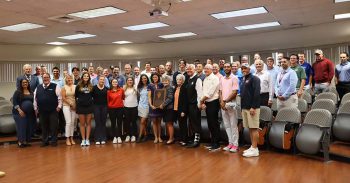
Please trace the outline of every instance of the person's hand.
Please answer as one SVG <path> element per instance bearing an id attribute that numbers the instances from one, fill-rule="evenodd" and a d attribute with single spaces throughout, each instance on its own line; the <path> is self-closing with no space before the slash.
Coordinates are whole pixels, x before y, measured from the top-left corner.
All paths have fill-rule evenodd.
<path id="1" fill-rule="evenodd" d="M 36 109 L 35 112 L 36 117 L 38 117 L 39 113 L 38 109 L 37 111 Z"/>
<path id="2" fill-rule="evenodd" d="M 282 101 L 284 101 L 286 99 L 282 96 L 278 96 L 277 98 Z"/>
<path id="3" fill-rule="evenodd" d="M 268 106 L 272 106 L 272 100 L 268 100 Z"/>
<path id="4" fill-rule="evenodd" d="M 199 110 L 202 110 L 201 105 L 202 104 L 198 104 L 197 106 Z"/>
<path id="5" fill-rule="evenodd" d="M 303 94 L 303 90 L 299 90 L 297 93 L 298 98 L 300 98 L 302 95 Z"/>
<path id="6" fill-rule="evenodd" d="M 162 109 L 164 108 L 163 104 L 161 104 L 159 108 Z"/>
<path id="7" fill-rule="evenodd" d="M 223 100 L 222 102 L 221 100 L 220 105 L 223 110 L 225 108 L 225 104 L 226 104 Z"/>
<path id="8" fill-rule="evenodd" d="M 26 116 L 24 112 L 19 108 L 18 109 L 19 114 L 22 118 Z"/>
<path id="9" fill-rule="evenodd" d="M 58 112 L 60 112 L 61 108 L 59 107 L 57 107 L 56 110 Z"/>
<path id="10" fill-rule="evenodd" d="M 204 104 L 201 105 L 202 110 L 205 110 L 206 109 L 206 105 Z"/>
<path id="11" fill-rule="evenodd" d="M 156 107 L 152 105 L 151 106 L 151 107 L 154 111 L 156 108 Z"/>
<path id="12" fill-rule="evenodd" d="M 250 115 L 253 116 L 256 114 L 256 109 L 251 108 L 250 111 Z"/>
<path id="13" fill-rule="evenodd" d="M 184 117 L 185 115 L 185 113 L 183 111 L 181 114 L 181 117 Z"/>

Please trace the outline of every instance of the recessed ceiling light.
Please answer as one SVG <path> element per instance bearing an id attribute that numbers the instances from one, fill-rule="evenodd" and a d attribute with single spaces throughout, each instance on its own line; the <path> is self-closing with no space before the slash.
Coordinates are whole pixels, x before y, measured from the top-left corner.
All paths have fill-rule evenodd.
<path id="1" fill-rule="evenodd" d="M 343 14 L 338 14 L 334 15 L 334 19 L 337 19 L 335 20 L 340 19 L 350 18 L 350 13 L 347 13 Z"/>
<path id="2" fill-rule="evenodd" d="M 239 10 L 226 12 L 210 14 L 212 16 L 217 19 L 221 19 L 235 17 L 245 16 L 259 14 L 268 13 L 268 11 L 264 8 L 266 7 L 258 7 L 256 8 L 245 9 Z"/>
<path id="3" fill-rule="evenodd" d="M 54 45 L 65 45 L 69 43 L 57 42 L 50 42 L 45 44 Z"/>
<path id="4" fill-rule="evenodd" d="M 180 0 L 183 2 L 189 2 L 193 0 L 191 0 Z"/>
<path id="5" fill-rule="evenodd" d="M 175 34 L 163 35 L 159 36 L 160 38 L 167 39 L 175 38 L 184 37 L 186 37 L 198 35 L 192 32 L 186 32 L 184 33 L 179 33 Z"/>
<path id="6" fill-rule="evenodd" d="M 37 24 L 29 23 L 23 23 L 19 24 L 3 27 L 0 28 L 2 30 L 17 32 L 22 31 L 33 29 L 45 27 L 45 26 Z"/>
<path id="7" fill-rule="evenodd" d="M 68 14 L 68 15 L 77 17 L 86 19 L 99 17 L 104 16 L 112 15 L 116 14 L 125 13 L 126 11 L 113 7 L 103 7 L 105 8 L 101 8 L 89 10 L 73 13 Z"/>
<path id="8" fill-rule="evenodd" d="M 348 2 L 350 1 L 350 0 L 335 0 L 335 3 Z"/>
<path id="9" fill-rule="evenodd" d="M 263 28 L 267 27 L 280 26 L 280 23 L 278 22 L 269 22 L 265 23 L 255 24 L 247 25 L 234 27 L 238 30 L 243 30 L 254 29 Z"/>
<path id="10" fill-rule="evenodd" d="M 143 24 L 131 26 L 126 27 L 122 27 L 125 29 L 134 31 L 141 30 L 150 29 L 164 27 L 170 26 L 161 22 L 156 22 L 154 23 Z"/>
<path id="11" fill-rule="evenodd" d="M 59 37 L 58 38 L 69 40 L 81 39 L 85 38 L 94 37 L 97 35 L 88 34 L 84 33 L 81 33 L 77 34 L 70 35 Z"/>
<path id="12" fill-rule="evenodd" d="M 119 44 L 128 44 L 133 42 L 127 41 L 116 41 L 112 43 Z"/>

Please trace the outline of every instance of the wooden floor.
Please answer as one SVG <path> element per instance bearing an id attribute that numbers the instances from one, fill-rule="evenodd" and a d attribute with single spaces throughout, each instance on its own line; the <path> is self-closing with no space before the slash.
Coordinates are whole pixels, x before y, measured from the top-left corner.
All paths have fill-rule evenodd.
<path id="1" fill-rule="evenodd" d="M 350 182 L 350 164 L 334 161 L 326 163 L 318 159 L 298 155 L 294 155 L 268 151 L 261 151 L 261 156 L 257 158 L 245 158 L 241 156 L 243 148 L 240 153 L 231 153 L 220 151 L 211 153 L 202 147 L 195 149 L 187 149 L 176 145 L 168 146 L 161 144 L 154 144 L 150 141 L 142 144 L 122 144 L 114 145 L 110 143 L 103 146 L 94 146 L 83 148 L 77 145 L 68 148 L 62 140 L 58 147 L 39 148 L 39 143 L 30 148 L 20 149 L 15 145 L 0 146 L 0 171 L 5 171 L 7 176 L 0 178 L 0 182 L 143 182 L 214 182 L 218 183 L 227 182 L 252 182 L 256 183 L 263 182 L 305 182 L 309 183 L 324 182 Z"/>

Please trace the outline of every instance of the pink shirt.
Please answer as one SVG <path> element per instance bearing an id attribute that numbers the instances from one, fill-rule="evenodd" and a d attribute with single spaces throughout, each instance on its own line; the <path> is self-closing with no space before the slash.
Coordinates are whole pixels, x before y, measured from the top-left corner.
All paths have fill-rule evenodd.
<path id="1" fill-rule="evenodd" d="M 222 93 L 223 100 L 226 100 L 234 90 L 238 90 L 238 78 L 232 74 L 228 77 L 224 76 L 220 79 L 220 90 Z"/>
<path id="2" fill-rule="evenodd" d="M 220 81 L 222 77 L 223 79 L 223 77 L 220 73 L 219 71 L 217 74 L 215 74 L 219 79 Z"/>

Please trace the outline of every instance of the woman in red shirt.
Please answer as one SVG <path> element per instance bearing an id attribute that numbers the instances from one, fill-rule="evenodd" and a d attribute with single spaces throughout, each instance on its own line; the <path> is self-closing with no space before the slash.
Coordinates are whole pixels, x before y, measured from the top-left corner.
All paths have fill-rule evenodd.
<path id="1" fill-rule="evenodd" d="M 113 138 L 113 142 L 114 144 L 118 143 L 122 143 L 121 137 L 122 135 L 122 130 L 123 110 L 124 105 L 123 101 L 125 98 L 124 90 L 118 84 L 118 80 L 116 79 L 112 79 L 111 82 L 111 86 L 110 90 L 107 91 L 107 99 L 109 116 L 111 121 L 111 126 Z"/>

